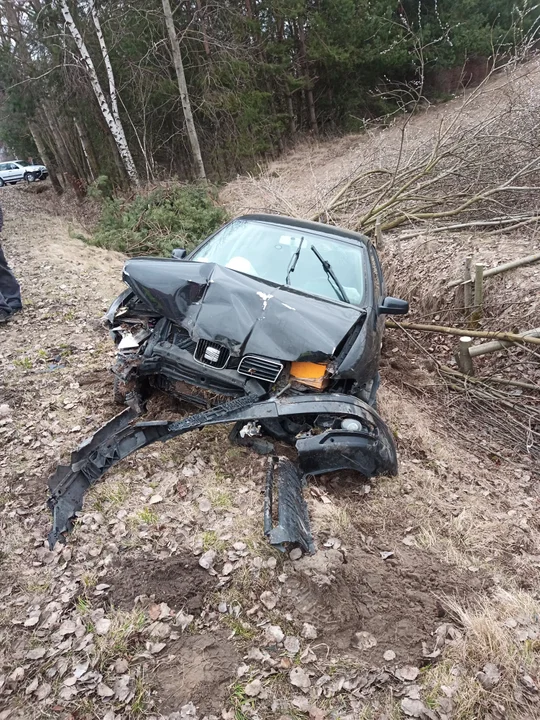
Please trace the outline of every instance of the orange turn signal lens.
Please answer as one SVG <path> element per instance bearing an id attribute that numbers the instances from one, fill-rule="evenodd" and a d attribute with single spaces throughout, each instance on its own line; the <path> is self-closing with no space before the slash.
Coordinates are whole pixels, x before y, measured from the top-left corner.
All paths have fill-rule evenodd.
<path id="1" fill-rule="evenodd" d="M 327 365 L 323 364 L 304 362 L 292 362 L 291 364 L 290 377 L 300 383 L 319 389 L 325 388 L 329 378 L 326 377 Z"/>

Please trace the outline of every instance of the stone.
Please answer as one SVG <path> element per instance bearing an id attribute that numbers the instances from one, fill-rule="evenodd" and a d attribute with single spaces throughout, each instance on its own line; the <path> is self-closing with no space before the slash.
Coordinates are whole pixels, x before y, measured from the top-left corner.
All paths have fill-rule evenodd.
<path id="1" fill-rule="evenodd" d="M 274 625 L 268 625 L 265 630 L 265 634 L 266 640 L 270 643 L 280 643 L 284 640 L 285 636 L 280 626 Z"/>
<path id="2" fill-rule="evenodd" d="M 315 640 L 318 636 L 318 632 L 315 626 L 307 622 L 303 624 L 301 633 L 302 637 L 309 640 Z"/>
<path id="3" fill-rule="evenodd" d="M 265 607 L 270 610 L 274 609 L 277 604 L 277 596 L 270 591 L 264 591 L 260 596 L 260 600 Z"/>
<path id="4" fill-rule="evenodd" d="M 284 646 L 286 651 L 291 654 L 294 655 L 299 652 L 300 648 L 300 642 L 298 638 L 293 636 L 287 636 L 284 641 Z"/>
<path id="5" fill-rule="evenodd" d="M 115 667 L 114 665 L 115 672 L 121 675 L 127 673 L 129 666 L 129 665 L 128 661 L 124 658 L 118 658 L 115 663 Z"/>
<path id="6" fill-rule="evenodd" d="M 366 650 L 371 648 L 377 645 L 377 641 L 375 637 L 370 633 L 366 631 L 355 632 L 354 638 L 352 642 L 353 647 L 355 647 L 361 650 Z"/>
<path id="7" fill-rule="evenodd" d="M 303 668 L 299 667 L 295 667 L 290 671 L 289 678 L 291 684 L 304 690 L 308 689 L 311 685 L 311 681 L 309 676 Z"/>
<path id="8" fill-rule="evenodd" d="M 96 634 L 100 636 L 104 636 L 109 632 L 111 624 L 111 620 L 107 618 L 102 618 L 97 620 L 94 626 Z"/>
<path id="9" fill-rule="evenodd" d="M 216 552 L 213 550 L 209 550 L 200 557 L 199 561 L 199 565 L 205 569 L 208 570 L 212 568 L 216 557 Z"/>
<path id="10" fill-rule="evenodd" d="M 262 682 L 258 679 L 256 679 L 246 685 L 243 691 L 250 697 L 256 697 L 261 693 L 262 689 Z"/>
<path id="11" fill-rule="evenodd" d="M 419 668 L 411 665 L 406 665 L 398 668 L 395 672 L 396 677 L 405 682 L 412 682 L 418 677 L 419 673 Z"/>

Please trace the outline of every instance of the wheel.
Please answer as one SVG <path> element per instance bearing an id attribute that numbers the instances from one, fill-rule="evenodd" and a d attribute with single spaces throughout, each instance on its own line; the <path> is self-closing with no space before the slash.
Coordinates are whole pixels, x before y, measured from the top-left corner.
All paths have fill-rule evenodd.
<path id="1" fill-rule="evenodd" d="M 37 178 L 35 173 L 27 172 L 24 175 L 24 180 L 27 182 L 35 182 Z"/>
<path id="2" fill-rule="evenodd" d="M 122 405 L 126 405 L 126 397 L 128 390 L 127 386 L 125 381 L 120 380 L 117 376 L 114 376 L 113 397 L 115 404 Z"/>
<path id="3" fill-rule="evenodd" d="M 5 182 L 1 177 L 0 179 L 0 187 L 4 187 L 6 183 Z"/>

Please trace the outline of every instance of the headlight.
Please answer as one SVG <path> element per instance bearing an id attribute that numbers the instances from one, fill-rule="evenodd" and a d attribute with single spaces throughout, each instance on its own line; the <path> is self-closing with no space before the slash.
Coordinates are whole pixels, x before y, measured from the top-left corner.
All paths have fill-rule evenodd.
<path id="1" fill-rule="evenodd" d="M 290 377 L 300 383 L 318 389 L 322 389 L 328 384 L 327 369 L 327 365 L 325 364 L 302 362 L 291 362 Z"/>

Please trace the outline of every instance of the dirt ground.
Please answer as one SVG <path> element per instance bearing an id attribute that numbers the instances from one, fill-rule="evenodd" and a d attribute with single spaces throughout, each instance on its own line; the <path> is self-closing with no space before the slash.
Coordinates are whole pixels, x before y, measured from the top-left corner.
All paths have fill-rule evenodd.
<path id="1" fill-rule="evenodd" d="M 47 197 L 28 194 L 15 187 L 2 190 L 1 199 L 6 221 L 2 244 L 22 287 L 25 307 L 0 333 L 0 720 L 169 718 L 387 720 L 402 718 L 539 718 L 537 681 L 540 628 L 539 473 L 527 454 L 490 451 L 490 427 L 476 416 L 472 432 L 452 420 L 455 402 L 424 391 L 433 380 L 428 367 L 396 331 L 388 332 L 384 350 L 380 410 L 398 441 L 400 476 L 368 482 L 350 472 L 325 476 L 310 484 L 306 496 L 319 552 L 295 561 L 267 546 L 262 530 L 263 458 L 227 444 L 227 428 L 212 428 L 143 450 L 124 461 L 88 494 L 80 521 L 66 546 L 49 552 L 45 539 L 50 525 L 45 481 L 58 461 L 114 413 L 111 376 L 112 347 L 99 318 L 121 288 L 122 256 L 85 245 L 73 236 L 75 224 L 57 216 Z M 507 279 L 536 297 L 538 273 L 527 267 Z M 329 154 L 348 156 L 359 140 L 350 138 L 315 150 L 325 164 Z M 473 239 L 487 253 L 504 248 L 503 238 Z M 535 246 L 533 237 L 519 239 L 519 253 Z M 186 409 L 165 404 L 168 417 Z M 449 271 L 454 258 L 446 245 Z"/>

